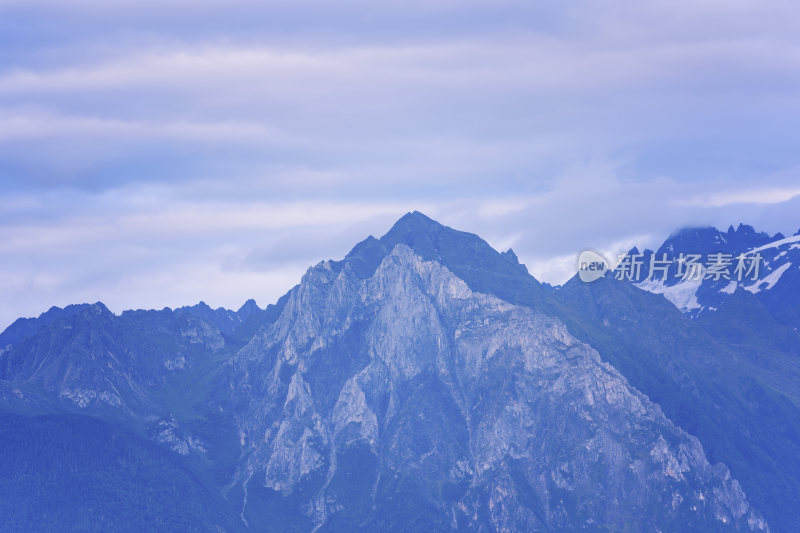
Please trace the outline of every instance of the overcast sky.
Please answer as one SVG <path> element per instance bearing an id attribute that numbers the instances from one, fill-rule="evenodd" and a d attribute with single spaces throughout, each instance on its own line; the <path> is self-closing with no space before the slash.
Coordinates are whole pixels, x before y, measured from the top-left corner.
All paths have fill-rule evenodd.
<path id="1" fill-rule="evenodd" d="M 103 300 L 111 309 L 175 307 L 202 301 L 235 309 L 252 296 L 263 308 L 298 282 L 306 267 L 326 258 L 340 258 L 363 237 L 382 234 L 405 212 L 417 209 L 451 226 L 480 234 L 498 249 L 513 248 L 539 279 L 560 284 L 570 275 L 577 253 L 586 246 L 612 253 L 633 245 L 654 246 L 680 226 L 748 223 L 770 232 L 795 233 L 800 225 L 800 6 L 792 1 L 537 1 L 469 0 L 383 1 L 115 0 L 0 0 L 0 330 L 19 316 L 34 316 L 55 305 Z"/>

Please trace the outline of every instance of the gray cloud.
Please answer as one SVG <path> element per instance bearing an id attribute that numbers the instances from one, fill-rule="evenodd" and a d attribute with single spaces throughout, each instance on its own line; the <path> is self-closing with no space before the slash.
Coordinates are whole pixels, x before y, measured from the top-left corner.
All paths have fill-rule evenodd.
<path id="1" fill-rule="evenodd" d="M 770 231 L 796 231 L 800 120 L 800 7 L 789 1 L 631 2 L 375 2 L 120 1 L 79 0 L 68 5 L 54 0 L 0 0 L 0 254 L 0 326 L 19 315 L 37 314 L 51 305 L 101 299 L 115 309 L 186 304 L 199 299 L 234 307 L 252 295 L 265 305 L 290 287 L 307 265 L 326 257 L 340 257 L 363 236 L 383 233 L 400 214 L 416 208 L 457 227 L 484 235 L 498 247 L 512 246 L 544 280 L 559 281 L 569 272 L 572 255 L 587 245 L 610 252 L 634 242 L 650 246 L 681 225 L 753 222 Z"/>

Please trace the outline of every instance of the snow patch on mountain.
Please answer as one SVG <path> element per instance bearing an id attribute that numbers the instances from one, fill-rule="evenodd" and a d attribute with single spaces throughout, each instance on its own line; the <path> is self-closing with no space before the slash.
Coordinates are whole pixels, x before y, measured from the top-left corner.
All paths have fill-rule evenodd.
<path id="1" fill-rule="evenodd" d="M 656 294 L 661 294 L 676 306 L 684 312 L 701 309 L 702 307 L 697 298 L 697 291 L 702 284 L 702 279 L 696 280 L 685 280 L 671 286 L 667 286 L 662 280 L 647 280 L 635 285 L 641 289 Z"/>
<path id="2" fill-rule="evenodd" d="M 767 276 L 761 280 L 758 281 L 754 284 L 744 288 L 754 294 L 764 290 L 772 289 L 786 271 L 792 266 L 791 263 L 787 262 L 780 266 Z"/>
<path id="3" fill-rule="evenodd" d="M 733 294 L 738 286 L 738 282 L 734 281 L 732 281 L 722 289 L 719 291 L 725 294 Z"/>
<path id="4" fill-rule="evenodd" d="M 777 248 L 784 245 L 793 243 L 800 242 L 800 235 L 796 235 L 788 238 L 781 239 L 753 249 L 747 253 L 757 253 L 769 249 L 773 248 Z M 794 248 L 795 246 L 791 247 Z"/>
<path id="5" fill-rule="evenodd" d="M 794 269 L 800 262 L 800 234 L 786 238 L 780 233 L 770 236 L 766 233 L 758 233 L 749 226 L 740 225 L 736 231 L 731 227 L 726 234 L 714 228 L 698 228 L 682 230 L 668 238 L 656 252 L 645 251 L 645 267 L 655 258 L 660 258 L 665 255 L 676 261 L 679 256 L 696 254 L 708 265 L 717 254 L 729 258 L 729 267 L 719 276 L 706 275 L 705 271 L 697 273 L 700 279 L 681 280 L 681 269 L 669 270 L 669 276 L 664 281 L 648 279 L 634 284 L 640 289 L 657 294 L 662 294 L 679 309 L 691 317 L 697 317 L 700 313 L 714 311 L 741 286 L 759 297 L 773 313 L 779 311 L 769 306 L 782 305 L 780 296 L 768 293 L 777 286 L 778 292 L 797 283 L 798 274 Z M 739 266 L 743 260 L 748 267 L 742 271 Z"/>

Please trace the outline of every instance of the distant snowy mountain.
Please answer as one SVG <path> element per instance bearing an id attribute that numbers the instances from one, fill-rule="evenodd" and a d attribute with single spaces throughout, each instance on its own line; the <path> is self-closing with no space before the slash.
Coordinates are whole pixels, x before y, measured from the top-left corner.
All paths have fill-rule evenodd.
<path id="1" fill-rule="evenodd" d="M 772 236 L 757 232 L 750 226 L 740 224 L 736 230 L 731 226 L 726 232 L 709 227 L 684 229 L 672 235 L 655 251 L 649 250 L 639 253 L 636 248 L 630 251 L 622 266 L 623 272 L 617 271 L 618 277 L 634 282 L 638 287 L 656 294 L 662 294 L 682 311 L 693 317 L 705 312 L 717 310 L 736 290 L 745 290 L 756 295 L 772 314 L 793 327 L 800 327 L 800 305 L 796 297 L 800 290 L 800 232 L 788 238 L 779 233 Z M 631 276 L 631 262 L 641 261 L 637 275 Z"/>

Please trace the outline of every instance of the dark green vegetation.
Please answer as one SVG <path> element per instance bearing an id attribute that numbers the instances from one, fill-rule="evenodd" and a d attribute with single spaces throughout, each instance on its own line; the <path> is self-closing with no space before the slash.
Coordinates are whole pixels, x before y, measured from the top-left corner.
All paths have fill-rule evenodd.
<path id="1" fill-rule="evenodd" d="M 126 531 L 138 533 L 145 531 L 183 531 L 187 532 L 228 531 L 244 531 L 240 520 L 215 490 L 206 486 L 178 460 L 175 454 L 117 427 L 90 417 L 74 415 L 47 415 L 31 417 L 3 414 L 0 418 L 0 440 L 2 447 L 0 458 L 0 513 L 3 531 Z"/>

